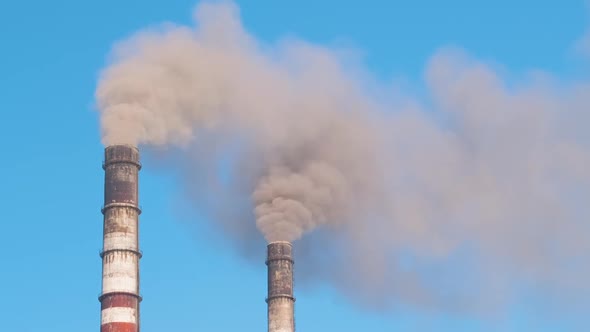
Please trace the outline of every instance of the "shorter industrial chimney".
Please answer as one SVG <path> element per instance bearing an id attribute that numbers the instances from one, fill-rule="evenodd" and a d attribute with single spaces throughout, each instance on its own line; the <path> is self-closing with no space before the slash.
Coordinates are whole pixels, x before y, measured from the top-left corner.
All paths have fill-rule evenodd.
<path id="1" fill-rule="evenodd" d="M 288 242 L 273 242 L 267 245 L 267 257 L 266 264 L 268 267 L 268 296 L 266 300 L 268 307 L 268 332 L 295 332 L 294 309 L 294 305 L 295 299 L 293 295 L 293 270 L 292 245 Z"/>

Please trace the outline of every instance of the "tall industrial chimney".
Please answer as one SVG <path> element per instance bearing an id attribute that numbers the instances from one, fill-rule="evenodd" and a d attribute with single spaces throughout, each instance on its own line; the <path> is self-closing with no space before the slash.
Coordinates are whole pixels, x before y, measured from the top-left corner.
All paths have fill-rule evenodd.
<path id="1" fill-rule="evenodd" d="M 101 332 L 139 332 L 139 304 L 141 300 L 139 293 L 139 260 L 141 256 L 138 244 L 138 218 L 141 211 L 138 204 L 138 173 L 141 167 L 139 159 L 139 152 L 136 147 L 125 145 L 114 145 L 106 148 L 103 168 L 105 172 L 104 205 L 102 212 L 104 216 L 103 241 L 103 248 L 100 255 L 102 259 L 102 290 L 99 300 L 101 304 Z"/>
<path id="2" fill-rule="evenodd" d="M 268 332 L 295 332 L 294 309 L 294 305 L 295 299 L 293 295 L 293 270 L 292 245 L 288 242 L 273 242 L 267 245 L 267 257 L 266 264 L 268 267 L 268 296 L 266 300 L 268 307 Z"/>

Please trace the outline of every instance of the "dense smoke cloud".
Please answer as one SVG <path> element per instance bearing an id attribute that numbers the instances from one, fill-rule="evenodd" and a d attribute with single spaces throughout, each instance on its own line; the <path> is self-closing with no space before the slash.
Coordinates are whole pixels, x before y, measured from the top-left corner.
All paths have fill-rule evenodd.
<path id="1" fill-rule="evenodd" d="M 104 144 L 134 144 L 146 149 L 175 150 L 178 157 L 162 163 L 181 174 L 188 200 L 219 225 L 231 238 L 248 247 L 259 240 L 255 226 L 268 241 L 301 239 L 298 244 L 300 280 L 326 280 L 354 297 L 375 304 L 407 304 L 446 309 L 489 308 L 506 302 L 522 289 L 537 289 L 569 298 L 567 294 L 589 295 L 590 262 L 590 136 L 589 131 L 590 83 L 558 84 L 546 74 L 533 74 L 520 84 L 508 85 L 492 67 L 469 58 L 458 50 L 447 50 L 434 55 L 427 67 L 428 103 L 395 94 L 396 101 L 374 97 L 387 89 L 371 84 L 335 50 L 297 40 L 285 40 L 273 45 L 264 45 L 243 29 L 236 6 L 230 3 L 204 4 L 197 7 L 194 27 L 169 25 L 141 32 L 116 46 L 111 64 L 102 73 L 96 95 L 100 112 Z"/>

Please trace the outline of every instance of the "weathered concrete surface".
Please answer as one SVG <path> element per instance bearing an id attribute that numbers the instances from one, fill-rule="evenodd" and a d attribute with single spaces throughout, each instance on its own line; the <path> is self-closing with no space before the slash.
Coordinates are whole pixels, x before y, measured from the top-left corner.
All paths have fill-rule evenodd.
<path id="1" fill-rule="evenodd" d="M 139 261 L 141 257 L 138 242 L 138 222 L 140 211 L 138 203 L 138 174 L 141 167 L 138 148 L 121 144 L 105 148 L 105 160 L 103 166 L 105 173 L 104 206 L 102 211 L 104 215 L 103 242 L 103 249 L 101 255 L 103 262 L 102 293 L 99 299 L 101 303 L 101 332 L 139 332 L 139 303 L 142 299 L 139 295 Z"/>
<path id="2" fill-rule="evenodd" d="M 294 305 L 295 299 L 293 295 L 293 269 L 292 246 L 289 242 L 272 242 L 267 247 L 268 285 L 268 295 L 267 299 L 268 307 L 268 332 L 291 332 L 295 331 L 294 311 Z"/>

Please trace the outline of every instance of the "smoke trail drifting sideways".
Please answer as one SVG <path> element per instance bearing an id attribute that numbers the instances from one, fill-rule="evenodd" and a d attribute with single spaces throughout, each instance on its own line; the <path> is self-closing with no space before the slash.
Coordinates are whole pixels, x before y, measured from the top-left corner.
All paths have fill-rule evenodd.
<path id="1" fill-rule="evenodd" d="M 116 46 L 111 64 L 102 73 L 96 95 L 100 112 L 104 144 L 141 144 L 144 148 L 165 147 L 182 150 L 181 162 L 171 162 L 169 168 L 179 170 L 189 198 L 241 243 L 255 242 L 254 226 L 270 241 L 293 241 L 321 226 L 322 231 L 302 239 L 301 248 L 318 249 L 305 257 L 306 265 L 315 267 L 311 274 L 301 265 L 302 279 L 326 279 L 350 294 L 380 303 L 395 303 L 470 308 L 505 301 L 506 291 L 523 284 L 562 294 L 573 293 L 590 295 L 590 268 L 577 262 L 590 261 L 590 209 L 586 201 L 590 194 L 590 138 L 582 119 L 588 119 L 590 83 L 558 87 L 548 79 L 531 78 L 528 84 L 509 88 L 493 70 L 456 52 L 441 52 L 433 57 L 427 69 L 427 80 L 434 102 L 433 111 L 420 106 L 394 107 L 375 98 L 337 52 L 300 41 L 284 41 L 276 45 L 262 45 L 242 28 L 236 6 L 230 3 L 202 4 L 196 10 L 196 27 L 168 26 L 140 33 Z M 470 273 L 460 273 L 468 261 Z M 431 281 L 433 270 L 439 278 Z M 406 105 L 421 105 L 417 100 Z"/>
<path id="2" fill-rule="evenodd" d="M 343 210 L 351 196 L 350 190 L 355 181 L 364 181 L 368 160 L 357 159 L 364 155 L 363 135 L 371 135 L 366 116 L 362 116 L 364 102 L 356 86 L 343 74 L 329 51 L 307 45 L 288 45 L 273 57 L 260 52 L 257 46 L 241 28 L 234 6 L 228 5 L 202 5 L 196 13 L 201 27 L 195 30 L 181 27 L 168 27 L 161 31 L 142 34 L 120 46 L 114 63 L 104 71 L 97 93 L 105 144 L 124 143 L 154 145 L 186 145 L 200 138 L 198 133 L 229 128 L 247 137 L 248 141 L 262 156 L 256 187 L 253 191 L 257 224 L 268 240 L 295 240 L 318 224 L 333 222 L 338 210 Z M 345 150 L 333 148 L 347 141 L 351 143 Z"/>

